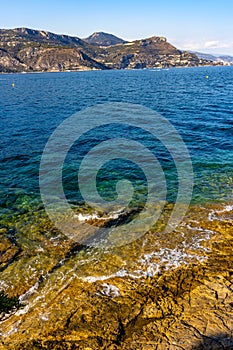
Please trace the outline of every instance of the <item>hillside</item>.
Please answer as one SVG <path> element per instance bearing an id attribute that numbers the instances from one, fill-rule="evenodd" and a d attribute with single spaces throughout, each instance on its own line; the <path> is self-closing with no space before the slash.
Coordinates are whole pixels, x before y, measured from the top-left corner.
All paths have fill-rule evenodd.
<path id="1" fill-rule="evenodd" d="M 24 72 L 81 70 L 98 69 L 126 69 L 180 67 L 195 66 L 211 64 L 211 61 L 199 58 L 196 54 L 179 50 L 168 42 L 165 37 L 155 37 L 130 42 L 126 42 L 110 34 L 102 33 L 94 33 L 98 36 L 91 35 L 89 42 L 94 41 L 93 45 L 79 38 L 65 35 L 60 35 L 44 31 L 25 28 L 17 28 L 15 29 L 0 29 L 0 72 Z"/>
<path id="2" fill-rule="evenodd" d="M 194 53 L 201 59 L 210 60 L 214 62 L 218 62 L 227 63 L 233 64 L 233 56 L 225 55 L 216 55 L 204 53 L 198 52 L 192 52 Z"/>
<path id="3" fill-rule="evenodd" d="M 87 43 L 78 38 L 64 35 L 59 35 L 44 31 L 33 30 L 26 28 L 18 28 L 10 30 L 0 30 L 0 71 L 5 72 L 39 71 L 46 71 L 51 70 L 60 71 L 65 70 L 92 69 L 104 69 L 107 68 L 88 55 L 90 50 Z"/>
<path id="4" fill-rule="evenodd" d="M 193 54 L 179 50 L 168 42 L 165 37 L 158 37 L 154 37 L 135 41 L 121 45 L 113 46 L 109 47 L 106 54 L 102 58 L 102 63 L 111 68 L 124 69 L 153 68 L 163 68 L 181 66 L 197 66 L 203 63 L 195 54 Z"/>

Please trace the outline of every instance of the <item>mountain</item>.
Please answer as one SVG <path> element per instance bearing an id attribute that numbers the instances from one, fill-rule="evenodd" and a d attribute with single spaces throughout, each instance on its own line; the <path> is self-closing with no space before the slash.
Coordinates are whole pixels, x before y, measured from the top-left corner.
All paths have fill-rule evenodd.
<path id="1" fill-rule="evenodd" d="M 197 52 L 193 52 L 201 59 L 210 60 L 214 62 L 218 62 L 227 63 L 233 64 L 233 56 L 225 55 L 218 55 L 203 53 Z"/>
<path id="2" fill-rule="evenodd" d="M 127 69 L 150 68 L 185 67 L 191 66 L 208 65 L 213 63 L 209 60 L 200 58 L 194 53 L 179 50 L 171 44 L 167 42 L 166 38 L 156 36 L 131 42 L 126 42 L 110 34 L 100 33 L 94 38 L 95 43 L 91 44 L 77 37 L 55 34 L 50 32 L 25 28 L 18 28 L 14 29 L 0 29 L 0 72 L 22 72 L 55 71 L 72 71 L 96 69 L 100 70 L 107 69 Z"/>
<path id="3" fill-rule="evenodd" d="M 191 51 L 192 53 L 196 54 L 199 58 L 209 60 L 214 61 L 216 60 L 216 56 L 212 54 L 203 53 L 199 52 L 195 52 Z"/>
<path id="4" fill-rule="evenodd" d="M 0 30 L 0 71 L 5 72 L 39 71 L 53 71 L 88 69 L 107 69 L 104 65 L 94 60 L 90 55 L 93 51 L 86 42 L 82 41 L 80 38 L 64 35 L 60 35 L 44 31 L 35 30 L 26 28 L 17 28 L 8 30 L 4 29 Z"/>
<path id="5" fill-rule="evenodd" d="M 119 44 L 123 44 L 127 42 L 126 41 L 111 34 L 106 33 L 102 32 L 95 32 L 87 38 L 83 39 L 86 42 L 92 45 L 103 46 L 111 46 Z"/>
<path id="6" fill-rule="evenodd" d="M 225 55 L 219 55 L 217 58 L 217 60 L 221 60 L 225 62 L 232 63 L 233 65 L 233 56 Z"/>

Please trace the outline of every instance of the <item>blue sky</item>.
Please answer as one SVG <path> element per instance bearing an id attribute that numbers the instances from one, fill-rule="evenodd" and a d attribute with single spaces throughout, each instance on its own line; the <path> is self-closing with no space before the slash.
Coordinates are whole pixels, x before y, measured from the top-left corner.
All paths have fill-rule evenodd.
<path id="1" fill-rule="evenodd" d="M 73 35 L 80 37 L 85 37 L 96 31 L 103 31 L 112 33 L 125 39 L 130 40 L 158 35 L 166 36 L 170 42 L 182 49 L 198 50 L 204 52 L 233 54 L 233 0 L 194 0 L 179 0 L 175 1 L 167 0 L 133 0 L 119 0 L 114 2 L 103 0 L 97 1 L 89 0 L 85 1 L 73 0 L 42 0 L 38 1 L 20 0 L 1 1 L 0 20 L 0 28 L 26 27 Z"/>

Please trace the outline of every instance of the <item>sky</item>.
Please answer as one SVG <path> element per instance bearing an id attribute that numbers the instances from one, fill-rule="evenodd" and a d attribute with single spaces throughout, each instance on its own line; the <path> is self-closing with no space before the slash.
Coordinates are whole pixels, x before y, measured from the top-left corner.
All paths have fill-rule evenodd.
<path id="1" fill-rule="evenodd" d="M 155 35 L 167 37 L 168 41 L 179 48 L 202 52 L 220 54 L 228 54 L 233 55 L 233 0 L 176 0 L 143 0 L 120 0 L 114 1 L 108 0 L 64 0 L 20 0 L 0 0 L 0 28 L 8 28 L 25 27 L 46 30 L 56 33 L 67 34 L 84 38 L 97 31 L 102 31 L 114 34 L 127 40 L 132 40 L 150 37 Z"/>

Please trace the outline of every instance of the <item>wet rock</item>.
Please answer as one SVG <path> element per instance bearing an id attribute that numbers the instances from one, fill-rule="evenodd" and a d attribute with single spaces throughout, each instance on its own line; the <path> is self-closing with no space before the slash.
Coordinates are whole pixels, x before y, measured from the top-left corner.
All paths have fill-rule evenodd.
<path id="1" fill-rule="evenodd" d="M 153 267 L 157 263 L 155 257 L 160 251 L 157 247 L 158 241 L 164 246 L 170 242 L 154 231 L 143 237 L 144 248 L 140 240 L 125 247 L 118 248 L 114 251 L 101 253 L 94 249 L 81 250 L 70 241 L 59 238 L 57 242 L 42 232 L 36 236 L 45 251 L 34 256 L 27 254 L 8 266 L 1 275 L 1 280 L 12 285 L 5 288 L 13 295 L 20 292 L 24 307 L 1 323 L 1 349 L 111 349 L 115 350 L 128 349 L 188 350 L 233 348 L 232 330 L 233 326 L 233 230 L 232 223 L 218 207 L 193 208 L 178 231 L 172 235 L 177 245 L 181 244 L 178 233 L 182 233 L 189 251 L 197 255 L 203 252 L 204 260 L 195 260 L 183 251 L 184 261 L 179 265 L 165 262 L 159 273 L 152 269 L 148 272 L 148 264 Z M 8 248 L 9 242 L 3 240 L 3 246 Z M 171 242 L 170 250 L 175 249 Z M 30 271 L 28 275 L 22 269 Z M 172 259 L 178 258 L 172 254 Z M 164 249 L 163 254 L 168 254 Z"/>

